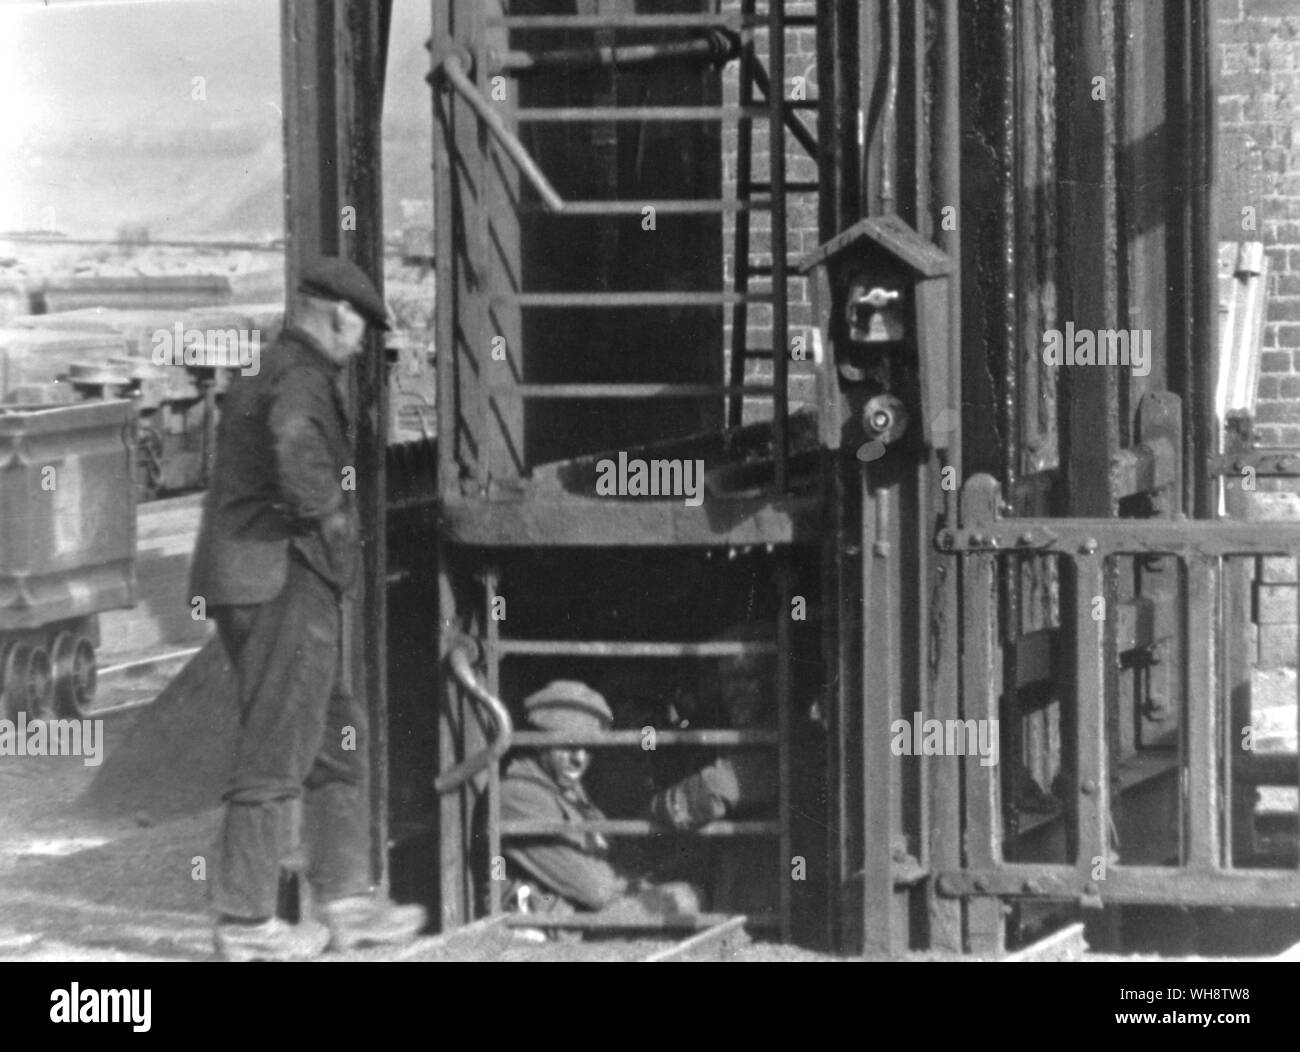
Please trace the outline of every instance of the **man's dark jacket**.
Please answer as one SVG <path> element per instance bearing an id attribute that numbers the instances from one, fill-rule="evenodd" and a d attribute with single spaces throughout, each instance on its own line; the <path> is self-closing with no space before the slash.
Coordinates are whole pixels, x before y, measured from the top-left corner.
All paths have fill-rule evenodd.
<path id="1" fill-rule="evenodd" d="M 291 545 L 309 565 L 340 593 L 349 592 L 359 559 L 350 420 L 339 384 L 342 370 L 311 335 L 291 327 L 263 353 L 257 374 L 236 376 L 223 399 L 213 475 L 207 494 L 191 572 L 191 596 L 202 597 L 207 607 L 268 602 L 285 586 Z"/>

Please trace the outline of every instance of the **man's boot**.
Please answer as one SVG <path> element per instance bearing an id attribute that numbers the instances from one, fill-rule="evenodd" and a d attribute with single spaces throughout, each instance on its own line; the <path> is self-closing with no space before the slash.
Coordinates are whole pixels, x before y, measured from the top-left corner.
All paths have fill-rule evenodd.
<path id="1" fill-rule="evenodd" d="M 329 948 L 334 951 L 347 950 L 355 947 L 402 944 L 412 941 L 426 924 L 427 914 L 423 907 L 416 905 L 399 905 L 386 898 L 377 898 L 373 896 L 354 896 L 322 904 L 320 914 L 330 933 Z"/>
<path id="2" fill-rule="evenodd" d="M 330 940 L 329 928 L 314 921 L 306 920 L 299 924 L 290 924 L 276 916 L 259 923 L 243 923 L 224 919 L 217 921 L 214 937 L 215 949 L 219 959 L 232 962 L 265 961 L 301 961 L 316 958 L 324 952 Z"/>

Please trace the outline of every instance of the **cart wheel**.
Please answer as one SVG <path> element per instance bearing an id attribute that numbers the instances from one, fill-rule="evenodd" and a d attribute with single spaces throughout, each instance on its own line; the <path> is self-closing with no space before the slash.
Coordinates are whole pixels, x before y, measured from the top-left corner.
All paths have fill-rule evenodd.
<path id="1" fill-rule="evenodd" d="M 46 719 L 53 715 L 53 681 L 49 654 L 43 647 L 17 644 L 10 648 L 6 658 L 4 673 L 4 694 L 6 708 L 14 715 L 25 711 L 30 719 Z"/>
<path id="2" fill-rule="evenodd" d="M 137 499 L 141 502 L 151 501 L 157 498 L 162 487 L 164 475 L 163 464 L 164 447 L 161 435 L 151 427 L 142 424 L 139 428 L 137 443 Z"/>
<path id="3" fill-rule="evenodd" d="M 52 648 L 55 707 L 59 715 L 85 718 L 93 707 L 97 683 L 97 667 L 94 647 L 86 637 L 68 632 L 60 632 L 56 637 Z"/>

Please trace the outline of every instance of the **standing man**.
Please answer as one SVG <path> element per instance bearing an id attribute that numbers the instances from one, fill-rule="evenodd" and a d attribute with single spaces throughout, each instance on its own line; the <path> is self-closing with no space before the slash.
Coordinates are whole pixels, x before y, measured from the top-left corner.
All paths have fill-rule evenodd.
<path id="1" fill-rule="evenodd" d="M 312 958 L 326 949 L 409 941 L 424 926 L 425 915 L 419 906 L 397 906 L 371 893 L 366 791 L 367 714 L 352 693 L 342 629 L 344 603 L 354 595 L 360 554 L 350 420 L 344 388 L 347 361 L 360 351 L 367 323 L 388 330 L 385 304 L 363 270 L 332 256 L 306 266 L 293 304 L 292 323 L 266 352 L 255 373 L 235 377 L 223 401 L 215 465 L 193 561 L 190 592 L 210 610 L 239 681 L 240 723 L 212 887 L 217 955 L 229 960 Z M 307 872 L 321 919 L 291 925 L 276 917 L 280 868 L 296 851 L 298 805 L 305 792 Z"/>

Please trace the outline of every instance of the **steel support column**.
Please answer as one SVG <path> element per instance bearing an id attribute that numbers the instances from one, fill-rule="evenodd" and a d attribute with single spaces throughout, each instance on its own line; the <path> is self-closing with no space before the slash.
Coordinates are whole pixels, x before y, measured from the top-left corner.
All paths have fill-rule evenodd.
<path id="1" fill-rule="evenodd" d="M 926 551 L 927 564 L 926 675 L 929 681 L 930 714 L 940 720 L 958 717 L 960 622 L 960 566 Z M 961 108 L 960 18 L 957 0 L 941 0 L 936 48 L 934 135 L 935 196 L 938 206 L 961 203 Z M 940 757 L 927 786 L 929 814 L 927 854 L 934 869 L 944 869 L 960 859 L 961 805 L 958 761 Z M 955 267 L 950 280 L 949 369 L 951 409 L 960 412 L 963 402 L 961 267 Z M 931 894 L 928 906 L 929 937 L 932 948 L 958 952 L 964 948 L 962 904 Z M 940 470 L 931 471 L 928 510 L 950 525 L 958 521 L 959 498 L 955 490 L 939 488 Z M 962 442 L 965 425 L 960 422 L 950 437 L 947 462 L 959 480 L 963 477 Z M 941 223 L 937 236 L 940 245 L 953 260 L 962 259 L 960 228 L 944 230 Z"/>
<path id="2" fill-rule="evenodd" d="M 286 201 L 286 286 L 291 295 L 304 264 L 319 255 L 340 255 L 357 263 L 383 292 L 383 243 L 380 127 L 391 1 L 373 4 L 359 0 L 281 0 L 281 19 Z M 385 462 L 387 407 L 383 338 L 372 331 L 352 370 L 350 389 L 354 420 L 357 491 L 364 543 L 362 592 L 345 619 L 355 627 L 348 642 L 355 689 L 365 701 L 370 717 L 370 793 L 373 877 L 381 886 L 387 883 L 387 756 Z M 286 322 L 293 321 L 290 301 Z"/>

